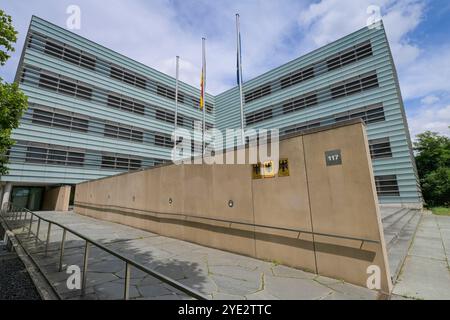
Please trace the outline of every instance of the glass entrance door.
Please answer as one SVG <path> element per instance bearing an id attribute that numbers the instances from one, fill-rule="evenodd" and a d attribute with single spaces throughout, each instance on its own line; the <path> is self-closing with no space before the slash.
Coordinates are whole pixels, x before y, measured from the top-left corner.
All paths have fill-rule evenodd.
<path id="1" fill-rule="evenodd" d="M 43 195 L 44 191 L 44 187 L 13 187 L 12 193 L 12 197 L 11 201 L 14 206 L 21 208 L 26 208 L 32 211 L 37 211 L 41 209 Z"/>

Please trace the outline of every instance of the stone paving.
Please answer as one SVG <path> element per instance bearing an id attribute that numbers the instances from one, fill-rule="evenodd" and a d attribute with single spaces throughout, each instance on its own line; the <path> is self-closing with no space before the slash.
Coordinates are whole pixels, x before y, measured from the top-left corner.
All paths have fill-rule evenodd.
<path id="1" fill-rule="evenodd" d="M 397 295 L 417 299 L 450 299 L 450 217 L 425 214 L 422 218 L 407 257 L 400 273 L 393 291 Z"/>
<path id="2" fill-rule="evenodd" d="M 62 224 L 112 249 L 201 293 L 211 299 L 237 299 L 241 300 L 268 299 L 378 299 L 377 292 L 340 281 L 265 261 L 206 247 L 109 222 L 98 220 L 72 213 L 52 212 L 42 212 L 42 216 Z M 15 226 L 17 237 L 38 264 L 62 299 L 121 299 L 123 295 L 125 267 L 124 262 L 95 247 L 91 248 L 88 266 L 86 293 L 82 297 L 79 290 L 68 290 L 66 283 L 68 276 L 65 271 L 67 265 L 78 265 L 81 269 L 83 264 L 84 241 L 67 233 L 64 259 L 64 271 L 58 271 L 59 247 L 63 231 L 54 225 L 50 232 L 48 256 L 44 253 L 47 230 L 47 223 L 41 222 L 38 242 L 33 235 L 37 228 L 37 221 L 32 224 L 32 237 L 16 223 L 9 221 L 10 226 Z M 131 299 L 191 299 L 187 295 L 132 267 L 129 295 Z"/>

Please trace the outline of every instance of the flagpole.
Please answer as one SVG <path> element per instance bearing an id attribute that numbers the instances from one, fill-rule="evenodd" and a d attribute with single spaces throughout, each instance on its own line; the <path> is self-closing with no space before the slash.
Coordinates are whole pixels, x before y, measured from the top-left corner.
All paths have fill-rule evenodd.
<path id="1" fill-rule="evenodd" d="M 174 127 L 175 131 L 174 136 L 175 140 L 174 143 L 175 149 L 177 145 L 177 137 L 176 132 L 177 128 L 177 124 L 178 104 L 178 100 L 179 80 L 179 56 L 176 56 L 176 76 L 175 95 L 175 112 Z"/>
<path id="2" fill-rule="evenodd" d="M 202 94 L 203 104 L 203 120 L 202 141 L 202 157 L 204 157 L 206 146 L 205 140 L 206 122 L 205 124 L 206 116 L 206 102 L 205 98 L 206 94 L 206 47 L 205 49 L 206 43 L 206 39 L 202 37 L 202 60 L 203 80 L 203 90 Z"/>
<path id="3" fill-rule="evenodd" d="M 237 61 L 238 65 L 237 67 L 239 91 L 240 95 L 240 104 L 241 126 L 241 138 L 242 144 L 246 145 L 245 144 L 244 127 L 244 121 L 243 100 L 242 75 L 242 59 L 241 55 L 240 22 L 240 18 L 239 14 L 236 14 L 236 22 L 237 44 Z"/>

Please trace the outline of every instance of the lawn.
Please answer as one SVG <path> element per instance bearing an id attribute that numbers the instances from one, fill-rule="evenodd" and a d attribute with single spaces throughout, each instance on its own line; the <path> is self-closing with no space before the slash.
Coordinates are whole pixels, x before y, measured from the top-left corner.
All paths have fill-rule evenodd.
<path id="1" fill-rule="evenodd" d="M 433 207 L 431 209 L 433 213 L 433 214 L 438 215 L 450 216 L 450 208 L 448 207 Z"/>

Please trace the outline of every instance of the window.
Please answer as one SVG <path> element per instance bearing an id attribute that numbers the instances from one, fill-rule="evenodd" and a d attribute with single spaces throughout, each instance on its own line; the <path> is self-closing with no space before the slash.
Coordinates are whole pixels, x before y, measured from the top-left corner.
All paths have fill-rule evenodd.
<path id="1" fill-rule="evenodd" d="M 304 123 L 288 127 L 281 130 L 281 135 L 285 135 L 290 134 L 297 133 L 313 128 L 322 126 L 321 125 L 321 124 L 318 120 L 317 122 L 309 123 Z"/>
<path id="2" fill-rule="evenodd" d="M 106 124 L 104 130 L 104 136 L 116 139 L 129 140 L 139 142 L 143 142 L 143 140 L 144 132 L 133 128 L 128 128 L 123 126 L 119 126 L 108 124 Z"/>
<path id="3" fill-rule="evenodd" d="M 156 89 L 157 94 L 166 98 L 173 100 L 175 100 L 175 90 L 162 84 L 157 84 L 157 91 Z M 180 92 L 178 92 L 178 102 L 180 103 L 184 103 L 184 94 Z"/>
<path id="4" fill-rule="evenodd" d="M 41 73 L 39 77 L 39 87 L 68 95 L 73 96 L 84 99 L 91 100 L 92 96 L 92 89 L 88 87 L 75 82 L 63 79 L 53 76 L 47 74 Z"/>
<path id="5" fill-rule="evenodd" d="M 269 84 L 262 86 L 252 90 L 252 91 L 245 93 L 245 103 L 248 103 L 252 101 L 256 100 L 265 96 L 271 94 L 271 85 Z"/>
<path id="6" fill-rule="evenodd" d="M 43 148 L 41 147 L 28 147 L 25 160 L 26 162 L 42 164 L 47 164 L 65 166 L 83 166 L 84 160 L 84 153 L 80 152 L 75 152 L 68 150 L 63 147 L 57 147 L 61 149 L 57 149 L 54 147 Z"/>
<path id="7" fill-rule="evenodd" d="M 385 175 L 381 176 L 375 176 L 376 189 L 377 189 L 378 196 L 400 196 L 400 194 L 396 175 Z"/>
<path id="8" fill-rule="evenodd" d="M 132 170 L 136 170 L 141 168 L 142 163 L 141 159 L 135 159 L 121 156 L 117 156 L 111 155 L 112 156 L 104 155 L 103 154 L 102 159 L 101 168 L 108 169 Z"/>
<path id="9" fill-rule="evenodd" d="M 246 122 L 246 125 L 250 125 L 255 123 L 264 121 L 268 119 L 272 118 L 272 109 L 264 109 L 266 110 L 251 112 L 253 113 L 246 114 L 245 118 Z"/>
<path id="10" fill-rule="evenodd" d="M 351 119 L 360 118 L 367 123 L 371 123 L 380 121 L 384 121 L 384 110 L 382 106 L 378 104 L 352 110 L 342 113 L 313 120 L 306 122 L 300 123 L 280 129 L 281 135 L 284 135 L 303 131 L 309 129 L 333 123 L 345 121 Z M 375 144 L 376 140 L 373 140 Z"/>
<path id="11" fill-rule="evenodd" d="M 369 145 L 371 157 L 373 159 L 391 158 L 392 157 L 392 153 L 389 138 L 387 137 L 385 138 L 369 140 Z"/>
<path id="12" fill-rule="evenodd" d="M 155 114 L 155 118 L 158 120 L 164 121 L 173 124 L 174 122 L 175 117 L 173 112 L 157 109 Z M 182 125 L 180 122 L 180 118 L 178 115 L 178 125 Z"/>
<path id="13" fill-rule="evenodd" d="M 283 113 L 288 113 L 300 110 L 313 106 L 317 104 L 317 97 L 315 93 L 312 93 L 283 104 Z"/>
<path id="14" fill-rule="evenodd" d="M 26 158 L 26 162 L 35 163 L 40 163 L 44 164 L 46 163 L 47 155 L 47 150 L 43 148 L 29 147 L 27 149 Z"/>
<path id="15" fill-rule="evenodd" d="M 385 121 L 384 109 L 382 105 L 377 104 L 377 105 L 370 106 L 358 109 L 351 110 L 345 113 L 336 115 L 334 116 L 336 122 L 339 122 L 351 119 L 360 118 L 367 124 L 374 123 L 382 121 Z"/>
<path id="16" fill-rule="evenodd" d="M 145 77 L 138 75 L 131 71 L 115 66 L 111 66 L 110 71 L 110 76 L 113 78 L 131 85 L 144 89 L 146 88 L 146 83 L 147 81 Z"/>
<path id="17" fill-rule="evenodd" d="M 32 115 L 32 123 L 45 126 L 54 127 L 82 132 L 87 132 L 88 130 L 89 120 L 82 118 L 50 111 L 43 110 L 34 108 Z"/>
<path id="18" fill-rule="evenodd" d="M 127 99 L 123 97 L 111 94 L 109 94 L 107 100 L 107 105 L 115 108 L 123 110 L 129 112 L 138 113 L 136 114 L 144 115 L 145 113 L 145 105 L 142 103 L 138 102 L 135 100 Z"/>
<path id="19" fill-rule="evenodd" d="M 371 75 L 360 76 L 354 79 L 348 80 L 341 84 L 331 87 L 331 91 L 332 99 L 336 99 L 354 94 L 367 90 L 378 87 L 378 80 L 376 74 L 369 74 Z"/>
<path id="20" fill-rule="evenodd" d="M 326 61 L 328 71 L 331 71 L 360 60 L 372 55 L 372 47 L 370 42 L 366 42 L 361 44 L 357 45 L 349 50 L 342 52 Z"/>
<path id="21" fill-rule="evenodd" d="M 157 147 L 158 146 L 169 148 L 173 148 L 173 142 L 171 138 L 171 136 L 169 136 L 161 134 L 155 134 L 154 137 L 154 143 Z"/>
<path id="22" fill-rule="evenodd" d="M 68 62 L 91 70 L 95 70 L 96 63 L 96 59 L 86 54 L 79 50 L 70 48 L 61 44 L 58 44 L 52 41 L 46 40 L 43 52 L 56 58 L 61 59 Z M 40 40 L 43 41 L 43 39 Z"/>

